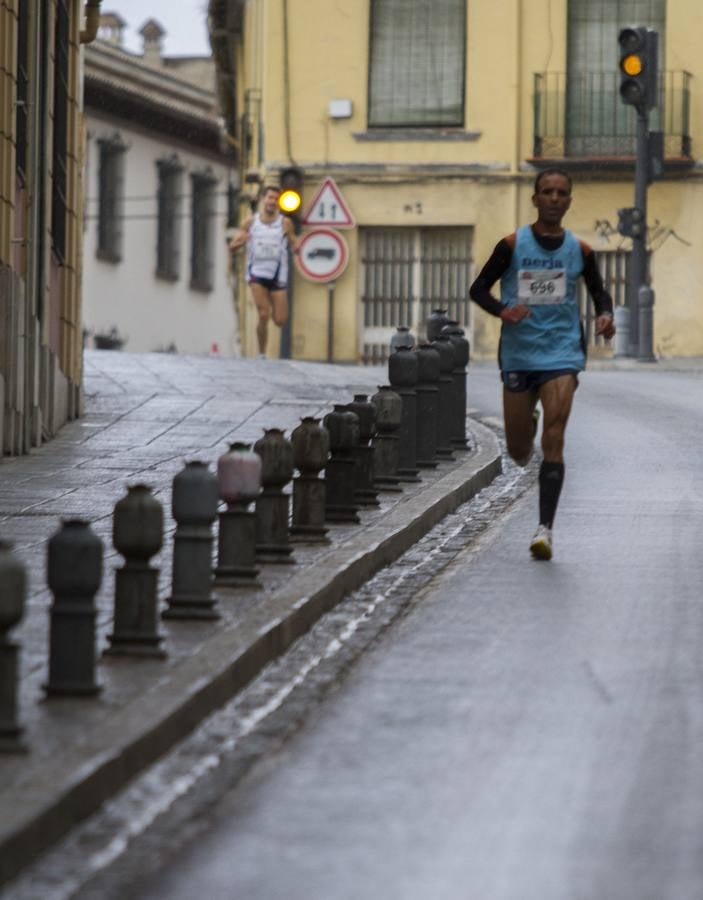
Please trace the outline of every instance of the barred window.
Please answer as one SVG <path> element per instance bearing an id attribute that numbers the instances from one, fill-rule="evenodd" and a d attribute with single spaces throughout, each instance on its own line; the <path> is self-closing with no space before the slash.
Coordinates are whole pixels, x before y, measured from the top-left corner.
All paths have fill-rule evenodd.
<path id="1" fill-rule="evenodd" d="M 124 187 L 124 168 L 126 147 L 119 136 L 98 141 L 99 151 L 98 192 L 98 239 L 97 258 L 116 263 L 122 260 Z"/>
<path id="2" fill-rule="evenodd" d="M 625 152 L 634 153 L 635 116 L 624 108 L 619 93 L 619 75 L 618 68 L 619 48 L 617 39 L 620 29 L 628 25 L 644 25 L 659 32 L 659 70 L 664 70 L 666 0 L 568 0 L 568 64 L 566 110 L 567 152 L 571 155 L 617 155 Z M 652 130 L 660 130 L 661 104 L 652 112 L 650 121 Z"/>
<path id="3" fill-rule="evenodd" d="M 211 175 L 193 174 L 191 178 L 191 276 L 190 285 L 193 289 L 206 292 L 213 290 L 214 250 L 215 180 Z"/>
<path id="4" fill-rule="evenodd" d="M 425 127 L 464 126 L 464 95 L 466 52 L 466 0 L 372 0 L 371 13 L 369 92 L 369 126 Z"/>
<path id="5" fill-rule="evenodd" d="M 65 263 L 66 251 L 67 217 L 67 163 L 68 139 L 69 67 L 68 41 L 69 37 L 69 20 L 66 0 L 58 0 L 56 11 L 56 21 L 54 63 L 53 140 L 52 155 L 52 208 L 51 223 L 52 247 L 59 261 Z"/>
<path id="6" fill-rule="evenodd" d="M 183 168 L 176 158 L 157 161 L 158 181 L 157 203 L 158 207 L 157 224 L 157 258 L 156 273 L 157 277 L 175 282 L 179 277 Z"/>

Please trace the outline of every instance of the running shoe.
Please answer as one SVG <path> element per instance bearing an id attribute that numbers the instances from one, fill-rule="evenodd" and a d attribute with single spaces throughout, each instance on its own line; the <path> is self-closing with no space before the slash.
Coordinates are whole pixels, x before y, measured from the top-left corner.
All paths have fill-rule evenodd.
<path id="1" fill-rule="evenodd" d="M 552 557 L 552 532 L 547 526 L 540 524 L 537 529 L 530 545 L 530 550 L 534 559 L 544 560 L 549 561 Z"/>

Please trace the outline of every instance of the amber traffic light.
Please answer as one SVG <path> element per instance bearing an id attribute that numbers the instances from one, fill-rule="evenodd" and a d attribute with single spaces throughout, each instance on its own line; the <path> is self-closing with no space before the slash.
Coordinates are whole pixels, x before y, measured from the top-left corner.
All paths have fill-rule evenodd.
<path id="1" fill-rule="evenodd" d="M 621 73 L 620 92 L 623 101 L 642 110 L 650 109 L 656 106 L 658 55 L 658 33 L 643 26 L 631 26 L 622 29 L 619 34 L 618 41 L 620 49 L 620 61 L 619 65 Z"/>

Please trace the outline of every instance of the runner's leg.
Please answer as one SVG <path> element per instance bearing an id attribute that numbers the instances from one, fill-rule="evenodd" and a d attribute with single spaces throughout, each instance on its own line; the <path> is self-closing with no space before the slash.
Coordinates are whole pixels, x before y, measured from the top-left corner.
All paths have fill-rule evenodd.
<path id="1" fill-rule="evenodd" d="M 272 317 L 275 324 L 280 327 L 287 323 L 289 314 L 287 292 L 284 288 L 283 290 L 275 290 L 271 292 Z"/>
<path id="2" fill-rule="evenodd" d="M 544 416 L 542 439 L 542 448 L 545 461 L 563 463 L 564 434 L 571 410 L 573 398 L 577 383 L 574 374 L 565 374 L 539 385 L 539 398 L 542 405 Z"/>
<path id="3" fill-rule="evenodd" d="M 577 382 L 575 376 L 569 374 L 557 377 L 539 386 L 539 395 L 544 414 L 544 420 L 542 438 L 543 460 L 539 475 L 540 497 L 540 524 L 552 528 L 564 479 L 564 466 L 563 455 L 565 431 L 572 405 L 573 397 Z"/>
<path id="4" fill-rule="evenodd" d="M 527 465 L 532 454 L 535 428 L 533 416 L 538 396 L 536 391 L 529 389 L 525 391 L 517 392 L 508 391 L 504 386 L 503 391 L 503 402 L 505 433 L 508 453 L 517 464 L 523 466 Z"/>
<path id="5" fill-rule="evenodd" d="M 268 337 L 268 325 L 271 314 L 271 295 L 267 288 L 253 281 L 250 285 L 252 296 L 257 310 L 258 318 L 256 331 L 260 355 L 266 353 Z"/>

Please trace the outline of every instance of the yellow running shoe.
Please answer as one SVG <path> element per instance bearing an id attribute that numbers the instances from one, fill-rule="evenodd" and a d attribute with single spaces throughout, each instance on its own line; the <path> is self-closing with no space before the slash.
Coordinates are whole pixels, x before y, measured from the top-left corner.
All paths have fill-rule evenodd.
<path id="1" fill-rule="evenodd" d="M 540 524 L 537 529 L 530 545 L 530 550 L 534 559 L 549 561 L 552 557 L 552 532 L 547 526 Z"/>

